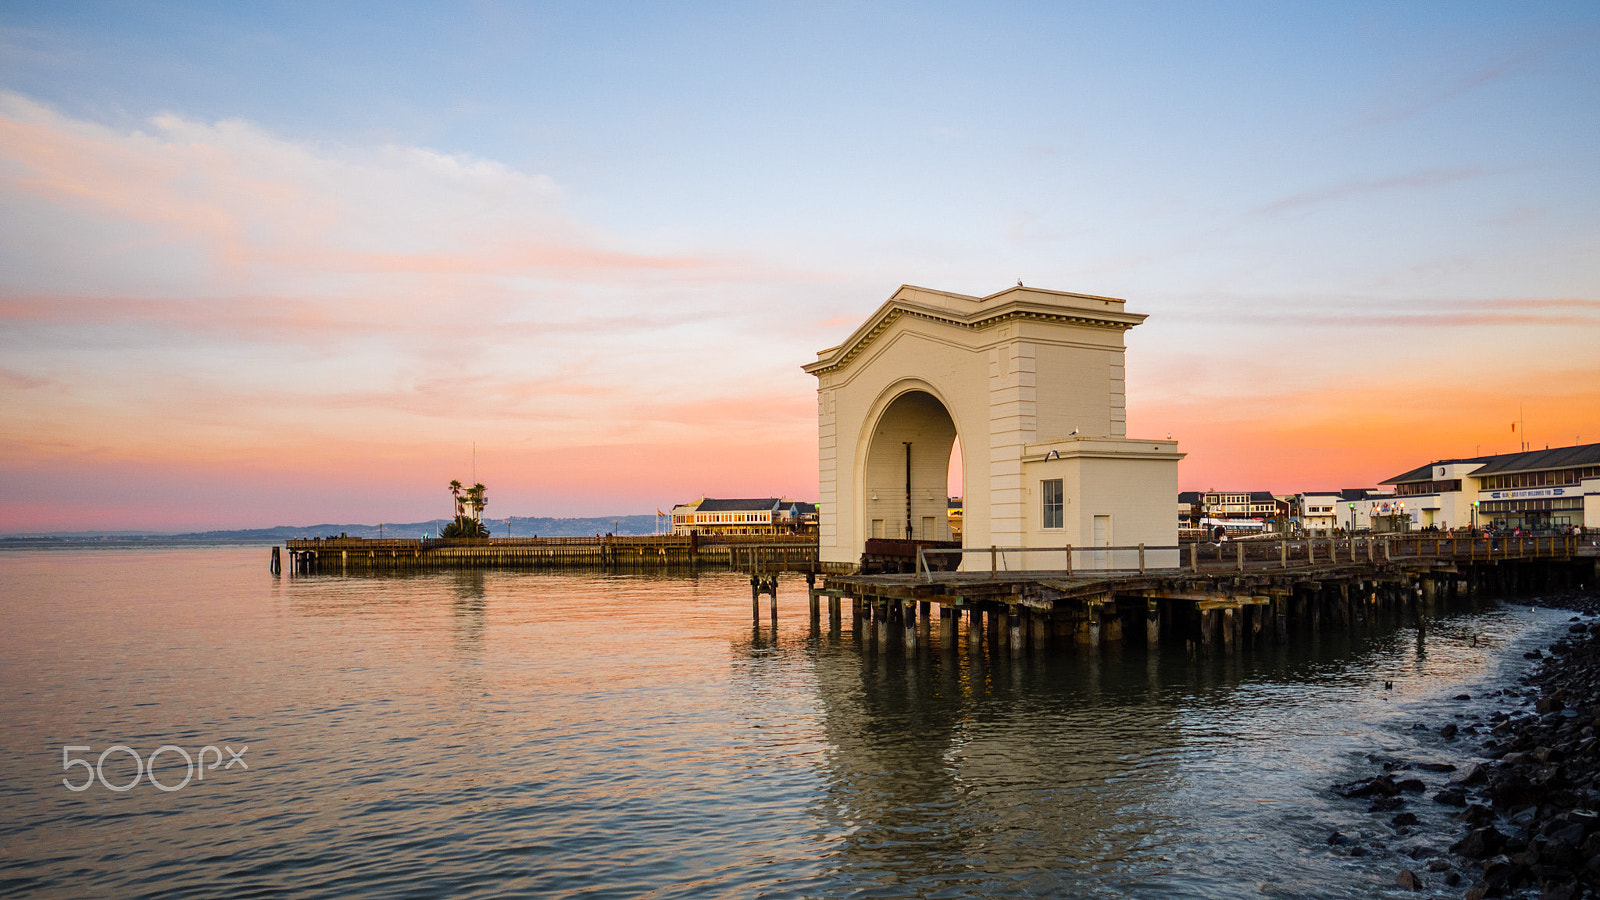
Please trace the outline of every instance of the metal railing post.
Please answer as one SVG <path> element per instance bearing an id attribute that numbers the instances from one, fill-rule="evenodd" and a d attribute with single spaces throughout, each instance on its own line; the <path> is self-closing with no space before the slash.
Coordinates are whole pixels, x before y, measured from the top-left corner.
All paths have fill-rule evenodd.
<path id="1" fill-rule="evenodd" d="M 1145 545 L 1141 542 L 1138 547 L 1139 571 L 1141 575 L 1146 573 L 1146 566 Z"/>

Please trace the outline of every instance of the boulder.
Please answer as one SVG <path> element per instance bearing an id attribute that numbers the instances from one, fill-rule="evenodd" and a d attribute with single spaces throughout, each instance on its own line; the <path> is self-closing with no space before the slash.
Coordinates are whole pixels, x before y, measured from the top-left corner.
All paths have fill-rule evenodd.
<path id="1" fill-rule="evenodd" d="M 1472 859 L 1482 859 L 1497 854 L 1505 845 L 1505 837 L 1492 825 L 1472 829 L 1464 838 L 1451 846 L 1451 852 Z"/>

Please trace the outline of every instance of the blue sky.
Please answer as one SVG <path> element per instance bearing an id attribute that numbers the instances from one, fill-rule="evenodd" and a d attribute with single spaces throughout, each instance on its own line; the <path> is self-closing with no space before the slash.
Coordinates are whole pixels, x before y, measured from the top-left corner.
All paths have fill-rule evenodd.
<path id="1" fill-rule="evenodd" d="M 905 282 L 983 296 L 1015 282 L 1120 297 L 1152 319 L 1129 335 L 1130 426 L 1184 441 L 1184 486 L 1289 490 L 1372 483 L 1435 456 L 1514 449 L 1506 415 L 1530 408 L 1533 438 L 1600 440 L 1600 8 L 1588 3 L 1496 4 L 88 4 L 8 3 L 0 13 L 0 92 L 9 129 L 0 146 L 0 255 L 8 481 L 23 485 L 3 523 L 224 525 L 303 520 L 426 517 L 476 440 L 509 514 L 636 512 L 703 494 L 815 493 L 809 379 L 797 369 Z M 199 477 L 231 491 L 229 509 L 150 512 L 175 484 Z M 637 474 L 597 484 L 591 466 L 648 453 Z M 340 472 L 377 455 L 386 461 L 355 487 Z"/>

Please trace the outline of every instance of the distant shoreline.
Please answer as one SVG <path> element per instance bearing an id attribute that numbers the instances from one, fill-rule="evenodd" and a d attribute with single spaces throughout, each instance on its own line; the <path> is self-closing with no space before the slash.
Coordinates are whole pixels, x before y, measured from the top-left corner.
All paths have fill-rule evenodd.
<path id="1" fill-rule="evenodd" d="M 0 548 L 26 546 L 67 546 L 127 544 L 142 545 L 175 544 L 219 544 L 275 542 L 296 538 L 335 537 L 342 535 L 365 538 L 417 538 L 435 532 L 450 520 L 446 516 L 438 519 L 407 523 L 364 524 L 323 524 L 198 532 L 96 531 L 17 532 L 0 535 Z M 611 533 L 622 535 L 648 535 L 656 532 L 658 517 L 646 514 L 596 517 L 510 517 L 509 527 L 505 518 L 484 518 L 492 537 L 527 536 L 574 537 Z"/>

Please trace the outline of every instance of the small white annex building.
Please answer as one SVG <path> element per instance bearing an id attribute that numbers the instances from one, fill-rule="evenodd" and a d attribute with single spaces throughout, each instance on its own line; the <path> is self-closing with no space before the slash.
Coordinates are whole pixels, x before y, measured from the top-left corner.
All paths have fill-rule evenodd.
<path id="1" fill-rule="evenodd" d="M 804 370 L 818 377 L 820 555 L 826 568 L 846 571 L 857 566 L 868 537 L 948 540 L 947 485 L 949 460 L 958 435 L 962 450 L 963 546 L 1033 548 L 1177 545 L 1172 499 L 1177 493 L 1177 462 L 1183 457 L 1173 440 L 1129 440 L 1125 426 L 1124 333 L 1146 318 L 1124 310 L 1124 300 L 1019 286 L 982 298 L 904 285 L 841 344 L 823 351 Z M 1008 553 L 1009 568 L 1063 568 L 1062 553 Z M 1078 567 L 1115 566 L 1110 554 L 1079 554 Z M 1149 556 L 1150 566 L 1177 565 L 1176 550 Z M 968 561 L 967 568 L 988 567 L 988 555 Z"/>

